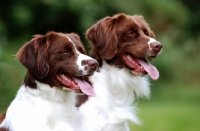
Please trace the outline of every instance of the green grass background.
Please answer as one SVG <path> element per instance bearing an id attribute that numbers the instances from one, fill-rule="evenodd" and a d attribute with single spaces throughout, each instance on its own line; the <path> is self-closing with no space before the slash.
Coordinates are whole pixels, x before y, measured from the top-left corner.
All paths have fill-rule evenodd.
<path id="1" fill-rule="evenodd" d="M 131 130 L 132 131 L 136 130 L 137 131 L 199 131 L 200 129 L 200 97 L 199 92 L 200 94 L 200 89 L 195 87 L 191 87 L 191 85 L 183 85 L 186 87 L 183 87 L 179 85 L 174 86 L 171 83 L 167 86 L 162 88 L 167 88 L 161 90 L 157 89 L 154 90 L 160 90 L 159 91 L 159 95 L 155 97 L 152 93 L 152 98 L 148 101 L 143 100 L 139 102 L 138 106 L 140 110 L 138 114 L 138 115 L 142 121 L 142 125 L 136 125 L 130 124 Z M 174 88 L 169 87 L 169 86 L 173 86 L 173 87 Z M 153 87 L 156 88 L 160 88 L 158 87 Z M 187 88 L 190 87 L 190 89 Z"/>

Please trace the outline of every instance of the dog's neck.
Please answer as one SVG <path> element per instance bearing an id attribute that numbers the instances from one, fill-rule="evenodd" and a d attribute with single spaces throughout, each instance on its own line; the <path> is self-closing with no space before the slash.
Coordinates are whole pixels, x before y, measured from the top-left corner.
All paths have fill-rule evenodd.
<path id="1" fill-rule="evenodd" d="M 150 91 L 148 79 L 146 77 L 134 76 L 128 69 L 124 68 L 118 68 L 108 64 L 104 61 L 103 60 L 103 64 L 99 71 L 94 74 L 94 75 L 90 77 L 90 80 L 93 85 L 96 95 L 96 97 L 90 99 L 92 99 L 96 101 L 94 102 L 100 103 L 98 107 L 103 109 L 101 110 L 109 110 L 109 112 L 114 112 L 111 114 L 116 115 L 112 118 L 117 118 L 121 119 L 125 121 L 128 119 L 136 123 L 139 123 L 134 115 L 133 117 L 131 112 L 135 112 L 133 111 L 135 110 L 132 111 L 132 105 L 135 99 L 135 98 L 142 97 L 147 97 L 147 99 L 150 95 Z M 122 116 L 122 117 L 118 114 L 121 114 L 114 111 L 121 111 L 127 115 Z"/>
<path id="2" fill-rule="evenodd" d="M 45 100 L 59 102 L 65 102 L 70 99 L 69 97 L 74 97 L 76 95 L 72 92 L 68 92 L 67 90 L 62 89 L 58 87 L 51 87 L 47 84 L 42 83 L 36 80 L 32 79 L 31 80 L 29 76 L 29 79 L 26 79 L 25 79 L 24 83 L 19 91 L 20 92 L 28 92 L 23 94 L 25 94 L 29 93 L 27 94 L 33 95 L 37 97 L 39 97 Z M 35 88 L 29 87 L 30 83 L 34 83 L 35 84 Z M 73 98 L 74 100 L 74 101 L 70 102 L 71 103 L 75 103 L 75 99 Z M 29 82 L 28 86 L 26 80 L 30 81 Z M 27 78 L 27 76 L 25 77 Z"/>
<path id="3" fill-rule="evenodd" d="M 37 85 L 35 81 L 35 79 L 28 70 L 27 72 L 24 80 L 25 87 L 28 87 L 33 89 L 37 89 Z"/>
<path id="4" fill-rule="evenodd" d="M 107 64 L 107 62 L 103 61 L 103 64 L 98 73 L 97 71 L 93 76 L 90 77 L 91 82 L 92 82 L 95 89 L 99 87 L 94 85 L 97 84 L 99 84 L 107 86 L 108 87 L 103 87 L 108 91 L 106 92 L 111 93 L 108 95 L 119 96 L 122 94 L 123 95 L 119 98 L 121 99 L 122 98 L 124 94 L 129 94 L 131 91 L 133 94 L 133 99 L 137 97 L 146 97 L 148 98 L 150 94 L 150 91 L 148 79 L 147 77 L 142 77 L 133 75 L 127 68 L 119 68 L 112 65 Z M 97 77 L 100 78 L 105 79 L 103 80 L 98 80 Z M 100 92 L 95 92 L 98 94 L 103 94 Z M 101 77 L 98 76 L 101 75 Z M 101 88 L 100 86 L 99 88 Z M 99 83 L 100 82 L 102 83 Z"/>

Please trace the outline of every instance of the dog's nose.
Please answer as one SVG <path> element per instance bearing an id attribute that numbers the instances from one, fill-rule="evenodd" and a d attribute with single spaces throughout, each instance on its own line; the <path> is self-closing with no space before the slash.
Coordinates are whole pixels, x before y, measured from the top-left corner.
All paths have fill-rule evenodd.
<path id="1" fill-rule="evenodd" d="M 95 70 L 96 70 L 99 64 L 98 63 L 96 60 L 87 60 L 87 64 L 90 69 Z"/>
<path id="2" fill-rule="evenodd" d="M 150 46 L 153 50 L 153 51 L 157 52 L 161 51 L 162 47 L 162 44 L 161 43 L 156 41 L 157 42 L 152 42 L 150 45 Z"/>

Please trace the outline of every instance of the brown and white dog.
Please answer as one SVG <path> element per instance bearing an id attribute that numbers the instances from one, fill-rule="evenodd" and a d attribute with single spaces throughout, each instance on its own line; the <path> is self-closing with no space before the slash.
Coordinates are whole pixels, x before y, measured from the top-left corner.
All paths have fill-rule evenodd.
<path id="1" fill-rule="evenodd" d="M 92 84 L 95 91 L 96 95 L 95 97 L 91 97 L 84 103 L 79 107 L 80 112 L 82 115 L 81 117 L 82 121 L 79 125 L 81 131 L 128 131 L 129 129 L 127 123 L 127 119 L 135 123 L 140 123 L 136 115 L 136 107 L 132 104 L 136 98 L 143 97 L 150 97 L 150 89 L 147 74 L 154 80 L 158 79 L 159 73 L 157 69 L 146 60 L 146 58 L 151 60 L 159 55 L 162 49 L 162 44 L 154 39 L 155 38 L 154 34 L 142 16 L 136 15 L 132 16 L 123 14 L 119 14 L 112 17 L 106 17 L 102 19 L 95 24 L 90 28 L 86 32 L 87 37 L 91 44 L 91 49 L 90 53 L 93 58 L 97 59 L 100 64 L 100 69 L 88 78 Z"/>
<path id="2" fill-rule="evenodd" d="M 83 79 L 84 76 L 92 74 L 96 70 L 98 65 L 97 61 L 88 56 L 84 55 L 86 52 L 80 40 L 78 35 L 74 33 L 67 34 L 52 32 L 50 32 L 45 35 L 36 35 L 31 41 L 26 43 L 18 52 L 15 57 L 27 68 L 27 73 L 24 82 L 18 92 L 15 98 L 10 105 L 7 110 L 5 118 L 0 126 L 0 131 L 74 131 L 75 125 L 79 118 L 79 115 L 75 106 L 76 102 L 76 97 L 77 93 L 84 93 L 88 95 L 95 96 L 94 92 L 90 85 Z"/>

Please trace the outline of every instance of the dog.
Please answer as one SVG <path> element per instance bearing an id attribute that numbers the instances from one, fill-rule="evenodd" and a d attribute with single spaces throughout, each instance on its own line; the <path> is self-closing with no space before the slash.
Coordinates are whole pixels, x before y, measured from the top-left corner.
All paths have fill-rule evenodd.
<path id="1" fill-rule="evenodd" d="M 153 80 L 157 80 L 159 77 L 159 73 L 155 66 L 151 65 L 146 59 L 152 60 L 160 54 L 162 50 L 162 44 L 155 40 L 155 35 L 141 15 L 136 15 L 132 16 L 124 14 L 118 14 L 111 17 L 106 17 L 100 20 L 90 28 L 86 31 L 86 36 L 89 41 L 91 45 L 90 56 L 96 59 L 99 63 L 99 67 L 98 71 L 93 74 L 89 79 L 93 86 L 96 96 L 88 98 L 83 101 L 80 97 L 78 106 L 79 110 L 82 115 L 81 120 L 82 121 L 79 125 L 79 130 L 84 131 L 129 131 L 127 121 L 129 120 L 137 124 L 141 123 L 136 114 L 137 110 L 136 105 L 133 103 L 136 98 L 145 97 L 149 98 L 150 94 L 150 85 L 148 79 L 148 74 Z"/>
<path id="2" fill-rule="evenodd" d="M 90 57 L 85 55 L 86 52 L 82 44 L 78 35 L 74 33 L 67 34 L 56 32 L 51 31 L 45 35 L 36 35 L 32 40 L 28 42 L 17 52 L 16 57 L 27 69 L 27 72 L 24 81 L 17 94 L 15 98 L 12 102 L 8 108 L 4 119 L 0 126 L 0 131 L 74 131 L 75 124 L 78 120 L 79 116 L 76 108 L 76 95 L 86 94 L 90 96 L 95 96 L 95 93 L 85 77 L 92 74 L 96 70 L 98 66 L 98 62 L 94 59 Z"/>

